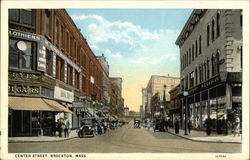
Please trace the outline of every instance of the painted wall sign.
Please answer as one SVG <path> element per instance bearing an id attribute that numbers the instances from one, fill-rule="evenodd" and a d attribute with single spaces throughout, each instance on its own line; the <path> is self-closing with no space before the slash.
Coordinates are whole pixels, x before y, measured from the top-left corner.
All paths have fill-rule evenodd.
<path id="1" fill-rule="evenodd" d="M 40 93 L 40 89 L 38 86 L 34 86 L 18 85 L 14 86 L 16 85 L 9 85 L 8 87 L 8 91 L 9 93 L 24 94 L 37 95 Z"/>
<path id="2" fill-rule="evenodd" d="M 74 96 L 73 92 L 68 91 L 63 89 L 56 86 L 55 85 L 54 94 L 54 98 L 68 102 L 73 102 L 74 98 Z"/>
<path id="3" fill-rule="evenodd" d="M 29 73 L 15 72 L 9 71 L 8 74 L 9 80 L 22 81 L 28 81 L 32 82 L 34 81 L 38 81 L 40 77 L 40 75 L 36 74 Z"/>
<path id="4" fill-rule="evenodd" d="M 11 29 L 9 29 L 9 35 L 13 37 L 21 38 L 29 40 L 38 41 L 42 40 L 41 39 L 41 37 L 37 35 L 31 33 L 20 31 L 15 30 Z"/>

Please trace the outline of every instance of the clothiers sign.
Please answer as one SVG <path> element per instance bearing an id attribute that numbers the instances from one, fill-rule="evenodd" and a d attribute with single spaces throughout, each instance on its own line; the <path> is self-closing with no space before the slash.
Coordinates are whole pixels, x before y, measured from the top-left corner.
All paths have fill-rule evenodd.
<path id="1" fill-rule="evenodd" d="M 36 41 L 40 41 L 41 39 L 40 37 L 32 33 L 19 31 L 11 29 L 9 29 L 9 34 L 10 36 L 24 39 Z"/>
<path id="2" fill-rule="evenodd" d="M 54 94 L 54 98 L 57 99 L 68 102 L 71 102 L 72 103 L 74 99 L 74 95 L 73 92 L 68 91 L 63 89 L 56 86 L 55 85 Z"/>

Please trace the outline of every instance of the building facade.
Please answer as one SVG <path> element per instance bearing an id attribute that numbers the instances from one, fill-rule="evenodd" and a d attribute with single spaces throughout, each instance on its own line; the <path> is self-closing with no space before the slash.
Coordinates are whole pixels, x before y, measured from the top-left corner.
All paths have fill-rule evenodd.
<path id="1" fill-rule="evenodd" d="M 181 91 L 180 84 L 179 84 L 169 91 L 170 97 L 170 101 L 168 107 L 167 106 L 168 117 L 170 120 L 172 127 L 174 124 L 175 119 L 178 119 L 180 122 L 182 128 L 183 126 L 182 127 L 183 122 L 182 111 L 181 109 L 180 98 Z"/>
<path id="2" fill-rule="evenodd" d="M 242 67 L 242 15 L 241 10 L 233 10 L 213 9 L 209 10 L 199 9 L 195 9 L 192 13 L 181 32 L 176 42 L 180 49 L 181 85 L 182 91 L 186 91 L 187 96 L 181 98 L 182 110 L 184 110 L 187 105 L 187 117 L 191 119 L 193 126 L 199 128 L 205 128 L 205 119 L 210 118 L 213 120 L 213 128 L 215 129 L 219 120 L 223 118 L 233 123 L 236 115 L 240 116 L 241 114 Z M 185 117 L 184 113 L 181 117 Z"/>
<path id="3" fill-rule="evenodd" d="M 70 17 L 64 9 L 10 9 L 9 12 L 9 99 L 9 136 L 50 134 L 52 125 L 56 120 L 61 118 L 70 120 L 70 128 L 79 127 L 79 120 L 78 116 L 81 111 L 72 107 L 72 102 L 78 100 L 81 95 L 89 96 L 95 94 L 97 102 L 102 99 L 102 84 L 103 70 L 101 66 L 82 35 L 79 31 Z"/>
<path id="4" fill-rule="evenodd" d="M 160 101 L 158 107 L 160 107 L 166 104 L 163 104 L 170 100 L 168 91 L 170 90 L 179 83 L 180 83 L 180 79 L 177 77 L 166 76 L 152 75 L 147 85 L 147 89 L 146 87 L 147 93 L 147 106 L 146 108 L 150 110 L 147 110 L 147 115 L 150 111 L 151 112 L 147 117 L 151 116 L 155 113 L 152 113 L 152 109 L 153 109 L 151 105 L 151 101 L 152 97 L 153 96 L 157 93 L 158 93 L 159 101 Z M 154 110 L 159 110 L 160 108 L 156 109 Z M 165 94 L 165 99 L 164 97 Z M 164 101 L 166 102 L 163 102 Z M 164 114 L 165 116 L 165 113 Z"/>
<path id="5" fill-rule="evenodd" d="M 110 101 L 110 105 L 112 112 L 112 114 L 116 114 L 120 113 L 120 112 L 122 109 L 122 78 L 118 77 L 110 77 L 110 97 L 111 97 Z"/>
<path id="6" fill-rule="evenodd" d="M 109 105 L 110 101 L 109 90 L 109 66 L 108 62 L 105 57 L 103 53 L 102 56 L 96 56 L 102 67 L 104 71 L 103 74 L 103 98 L 102 100 L 103 106 L 102 110 L 105 112 L 109 112 Z"/>
<path id="7" fill-rule="evenodd" d="M 146 107 L 148 107 L 147 104 L 147 89 L 146 88 L 142 88 L 142 115 L 143 119 L 147 114 L 151 114 L 149 113 L 150 111 L 149 112 L 150 109 Z"/>

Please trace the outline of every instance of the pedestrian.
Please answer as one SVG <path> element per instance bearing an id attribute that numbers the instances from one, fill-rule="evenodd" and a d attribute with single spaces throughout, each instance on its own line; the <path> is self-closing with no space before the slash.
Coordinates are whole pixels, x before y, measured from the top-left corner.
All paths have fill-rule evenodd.
<path id="1" fill-rule="evenodd" d="M 165 128 L 168 133 L 168 120 L 165 120 Z"/>
<path id="2" fill-rule="evenodd" d="M 223 116 L 222 120 L 221 125 L 222 123 L 222 130 L 223 130 L 225 135 L 227 135 L 227 127 L 225 118 Z"/>
<path id="3" fill-rule="evenodd" d="M 190 119 L 188 119 L 188 129 L 189 135 L 191 132 L 191 130 L 192 124 Z"/>
<path id="4" fill-rule="evenodd" d="M 240 121 L 239 117 L 236 117 L 236 119 L 234 125 L 234 137 L 237 133 L 238 137 L 240 134 Z"/>
<path id="5" fill-rule="evenodd" d="M 52 120 L 52 136 L 55 136 L 56 134 L 57 126 L 57 122 L 56 124 L 55 120 Z"/>
<path id="6" fill-rule="evenodd" d="M 206 119 L 206 123 L 205 121 L 206 127 L 206 132 L 208 136 L 211 134 L 211 119 L 210 118 Z"/>
<path id="7" fill-rule="evenodd" d="M 175 133 L 178 134 L 179 134 L 179 122 L 177 118 L 175 120 Z"/>
<path id="8" fill-rule="evenodd" d="M 59 137 L 62 137 L 62 123 L 60 119 L 58 119 L 57 122 L 57 129 L 59 133 Z"/>
<path id="9" fill-rule="evenodd" d="M 69 137 L 69 132 L 70 124 L 69 120 L 66 120 L 64 131 L 64 133 L 65 137 Z"/>

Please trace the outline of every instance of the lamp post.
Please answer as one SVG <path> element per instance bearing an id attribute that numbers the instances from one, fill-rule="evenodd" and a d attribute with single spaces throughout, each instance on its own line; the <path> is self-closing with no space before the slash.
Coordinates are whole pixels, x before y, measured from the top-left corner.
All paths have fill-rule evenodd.
<path id="1" fill-rule="evenodd" d="M 188 135 L 187 130 L 187 124 L 188 126 L 187 121 L 188 123 L 187 119 L 188 115 L 187 117 L 188 110 L 188 106 L 187 108 L 188 104 L 188 99 L 187 95 L 188 97 L 188 92 L 186 91 L 184 91 L 183 94 L 185 98 L 186 103 L 185 106 L 185 135 Z"/>

